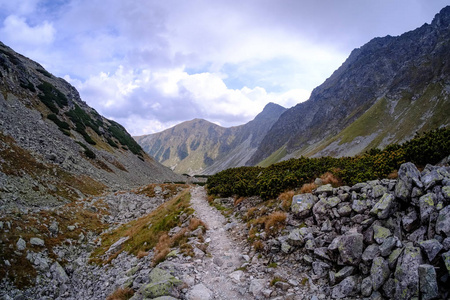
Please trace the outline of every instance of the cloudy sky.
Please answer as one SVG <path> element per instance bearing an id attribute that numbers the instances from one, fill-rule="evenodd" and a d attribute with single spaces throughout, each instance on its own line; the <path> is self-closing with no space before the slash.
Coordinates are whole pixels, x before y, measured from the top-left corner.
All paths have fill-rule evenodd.
<path id="1" fill-rule="evenodd" d="M 319 85 L 341 65 L 353 49 L 361 46 L 374 37 L 400 34 L 430 22 L 436 13 L 448 4 L 447 0 L 233 0 L 0 0 L 0 41 L 41 64 L 54 75 L 65 78 L 78 89 L 83 100 L 103 115 L 121 123 L 134 135 L 157 132 L 181 122 L 195 118 L 203 118 L 224 126 L 240 125 L 254 118 L 269 101 L 288 107 L 308 99 L 313 88 Z"/>

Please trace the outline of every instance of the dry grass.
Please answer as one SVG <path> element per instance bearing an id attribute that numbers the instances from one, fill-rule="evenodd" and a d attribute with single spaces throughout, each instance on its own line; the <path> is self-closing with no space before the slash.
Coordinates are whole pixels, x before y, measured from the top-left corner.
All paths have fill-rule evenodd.
<path id="1" fill-rule="evenodd" d="M 258 241 L 253 242 L 252 246 L 254 247 L 255 251 L 260 252 L 262 252 L 264 249 L 264 243 L 260 240 L 256 240 Z"/>
<path id="2" fill-rule="evenodd" d="M 108 261 L 103 256 L 113 243 L 123 237 L 129 236 L 129 238 L 118 252 L 111 255 L 116 257 L 122 250 L 137 255 L 140 251 L 147 252 L 159 243 L 159 239 L 171 229 L 177 226 L 182 226 L 178 216 L 184 213 L 188 215 L 193 214 L 193 210 L 190 206 L 190 197 L 189 190 L 185 190 L 176 197 L 164 203 L 151 213 L 131 222 L 122 225 L 113 231 L 102 235 L 102 245 L 94 250 L 91 256 L 91 261 L 98 263 L 104 263 Z"/>
<path id="3" fill-rule="evenodd" d="M 281 206 L 284 211 L 289 211 L 290 207 L 291 207 L 292 199 L 294 195 L 294 191 L 288 191 L 279 195 L 278 199 L 281 201 Z"/>
<path id="4" fill-rule="evenodd" d="M 324 185 L 325 184 L 330 184 L 334 187 L 336 187 L 342 185 L 342 184 L 341 180 L 337 178 L 334 174 L 330 172 L 327 172 L 320 176 L 320 177 Z"/>
<path id="5" fill-rule="evenodd" d="M 267 218 L 265 222 L 264 221 L 265 230 L 268 235 L 272 235 L 279 231 L 285 227 L 287 215 L 283 212 L 277 211 L 278 212 L 274 212 L 267 216 Z"/>
<path id="6" fill-rule="evenodd" d="M 165 260 L 166 256 L 170 253 L 170 248 L 175 247 L 180 247 L 182 253 L 186 254 L 184 255 L 194 256 L 192 245 L 188 244 L 188 240 L 189 232 L 194 231 L 200 227 L 202 227 L 203 234 L 206 230 L 206 224 L 198 218 L 191 218 L 188 227 L 183 228 L 176 234 L 171 237 L 166 233 L 163 233 L 155 247 L 155 254 L 152 261 L 154 266 L 161 262 Z M 201 243 L 203 240 L 203 236 L 199 234 L 198 238 Z M 203 245 L 206 247 L 199 247 L 202 251 L 206 251 L 207 246 Z"/>
<path id="7" fill-rule="evenodd" d="M 137 258 L 140 259 L 146 256 L 148 256 L 149 252 L 144 251 L 140 250 L 137 255 Z"/>
<path id="8" fill-rule="evenodd" d="M 119 288 L 112 294 L 107 297 L 106 300 L 125 300 L 129 299 L 134 295 L 134 291 L 130 288 Z"/>
<path id="9" fill-rule="evenodd" d="M 388 175 L 388 179 L 397 179 L 398 177 L 398 171 L 396 170 L 392 172 Z"/>
<path id="10" fill-rule="evenodd" d="M 234 205 L 235 207 L 239 205 L 241 202 L 245 200 L 245 197 L 238 197 L 240 198 L 236 198 L 234 201 Z"/>
<path id="11" fill-rule="evenodd" d="M 309 183 L 305 184 L 301 187 L 300 192 L 301 193 L 311 193 L 315 188 L 316 190 L 317 186 L 315 183 Z"/>

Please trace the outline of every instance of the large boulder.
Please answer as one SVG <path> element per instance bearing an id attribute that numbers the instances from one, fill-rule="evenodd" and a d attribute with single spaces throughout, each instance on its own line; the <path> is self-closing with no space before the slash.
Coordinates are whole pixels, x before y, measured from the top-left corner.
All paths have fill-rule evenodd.
<path id="1" fill-rule="evenodd" d="M 439 294 L 435 268 L 431 265 L 424 264 L 419 266 L 418 270 L 421 298 L 423 300 L 429 300 L 438 298 Z"/>
<path id="2" fill-rule="evenodd" d="M 439 212 L 439 215 L 436 224 L 436 233 L 438 234 L 443 233 L 448 237 L 450 237 L 450 205 L 448 205 Z"/>
<path id="3" fill-rule="evenodd" d="M 201 283 L 196 285 L 188 292 L 187 297 L 188 300 L 207 300 L 212 299 L 212 292 L 203 284 Z"/>
<path id="4" fill-rule="evenodd" d="M 395 207 L 394 196 L 391 194 L 385 193 L 381 199 L 374 205 L 370 212 L 370 214 L 376 216 L 380 219 L 385 219 L 389 217 L 393 212 Z"/>
<path id="5" fill-rule="evenodd" d="M 157 268 L 155 268 L 149 273 L 150 283 L 142 286 L 139 291 L 144 297 L 149 298 L 154 298 L 162 296 L 174 296 L 174 297 L 178 296 L 178 292 L 176 291 L 176 287 L 182 283 L 180 280 L 171 275 L 168 271 Z"/>
<path id="6" fill-rule="evenodd" d="M 413 163 L 409 162 L 401 165 L 398 172 L 398 180 L 395 189 L 395 196 L 400 199 L 404 201 L 408 201 L 411 195 L 411 193 L 414 183 L 418 187 L 422 188 L 424 186 L 420 180 L 420 173 L 416 166 Z"/>
<path id="7" fill-rule="evenodd" d="M 317 201 L 317 197 L 310 193 L 306 193 L 304 194 L 294 195 L 291 205 L 291 210 L 294 215 L 298 217 L 303 218 L 309 215 L 314 205 Z"/>
<path id="8" fill-rule="evenodd" d="M 373 289 L 375 291 L 377 291 L 384 283 L 389 277 L 390 273 L 388 263 L 384 258 L 380 257 L 376 257 L 373 261 L 370 273 L 372 279 Z"/>
<path id="9" fill-rule="evenodd" d="M 338 248 L 341 262 L 346 265 L 358 265 L 361 260 L 361 258 L 363 251 L 363 235 L 359 233 L 348 233 L 342 236 L 341 236 L 338 242 Z"/>
<path id="10" fill-rule="evenodd" d="M 410 244 L 406 246 L 406 247 L 402 256 L 399 258 L 395 272 L 395 279 L 397 283 L 395 291 L 395 299 L 399 299 L 404 300 L 419 296 L 419 280 L 418 269 L 422 262 L 422 258 L 421 253 L 419 248 Z"/>
<path id="11" fill-rule="evenodd" d="M 340 299 L 356 295 L 359 291 L 360 290 L 360 286 L 358 283 L 358 278 L 355 276 L 350 276 L 346 278 L 333 288 L 331 296 L 335 299 Z"/>
<path id="12" fill-rule="evenodd" d="M 436 211 L 435 204 L 435 200 L 436 196 L 432 193 L 428 193 L 428 194 L 421 196 L 419 200 L 420 216 L 421 222 L 422 224 L 426 224 L 429 220 L 431 214 L 435 211 Z"/>

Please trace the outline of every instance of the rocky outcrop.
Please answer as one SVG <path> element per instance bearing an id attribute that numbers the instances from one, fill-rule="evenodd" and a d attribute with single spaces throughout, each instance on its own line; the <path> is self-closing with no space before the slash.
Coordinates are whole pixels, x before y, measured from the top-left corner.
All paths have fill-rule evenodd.
<path id="1" fill-rule="evenodd" d="M 302 223 L 300 228 L 291 228 L 290 234 L 278 238 L 281 254 L 283 242 L 290 244 L 289 253 L 305 263 L 311 265 L 310 269 L 316 279 L 331 286 L 329 294 L 334 300 L 359 295 L 373 299 L 382 296 L 387 298 L 408 299 L 416 297 L 423 299 L 447 298 L 450 294 L 450 270 L 448 262 L 448 252 L 450 248 L 450 234 L 448 230 L 450 205 L 448 190 L 450 186 L 450 167 L 435 167 L 428 164 L 421 173 L 412 163 L 405 163 L 400 167 L 398 180 L 378 180 L 357 184 L 353 187 L 343 186 L 338 188 L 320 187 L 310 194 L 297 195 L 293 198 L 291 209 L 295 218 Z M 306 247 L 309 243 L 315 247 Z"/>
<path id="2" fill-rule="evenodd" d="M 418 131 L 426 131 L 450 124 L 450 116 L 441 112 L 450 110 L 449 84 L 450 72 L 450 7 L 445 7 L 434 19 L 431 24 L 426 24 L 419 28 L 396 37 L 387 36 L 382 38 L 375 38 L 360 48 L 353 50 L 348 58 L 324 83 L 313 90 L 310 99 L 287 110 L 271 128 L 250 160 L 247 165 L 256 165 L 276 152 L 280 160 L 302 155 L 333 156 L 352 156 L 370 149 L 404 141 L 412 137 Z"/>

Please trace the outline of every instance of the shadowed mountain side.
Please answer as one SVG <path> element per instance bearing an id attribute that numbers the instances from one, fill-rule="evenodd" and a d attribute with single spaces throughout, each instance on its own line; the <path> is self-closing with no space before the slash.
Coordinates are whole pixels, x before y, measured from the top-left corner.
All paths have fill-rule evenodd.
<path id="1" fill-rule="evenodd" d="M 339 156 L 356 154 L 373 147 L 384 146 L 392 142 L 399 142 L 412 137 L 415 133 L 436 128 L 450 124 L 450 117 L 446 112 L 450 111 L 449 95 L 450 89 L 450 7 L 446 7 L 438 14 L 431 23 L 397 37 L 376 38 L 360 48 L 353 51 L 349 57 L 338 70 L 320 86 L 313 90 L 310 99 L 286 111 L 271 128 L 250 160 L 246 165 L 268 165 L 277 161 L 302 155 L 328 155 Z"/>

